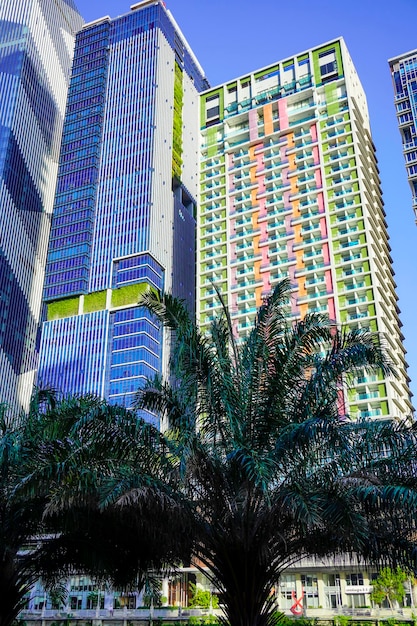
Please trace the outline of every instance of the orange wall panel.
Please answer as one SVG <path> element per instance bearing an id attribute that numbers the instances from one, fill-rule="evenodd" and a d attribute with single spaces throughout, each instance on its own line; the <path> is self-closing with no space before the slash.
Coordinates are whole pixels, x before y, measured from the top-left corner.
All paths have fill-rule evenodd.
<path id="1" fill-rule="evenodd" d="M 267 103 L 269 104 L 264 105 L 263 110 L 264 119 L 265 135 L 268 135 L 273 133 L 273 129 L 272 108 L 272 103 Z"/>

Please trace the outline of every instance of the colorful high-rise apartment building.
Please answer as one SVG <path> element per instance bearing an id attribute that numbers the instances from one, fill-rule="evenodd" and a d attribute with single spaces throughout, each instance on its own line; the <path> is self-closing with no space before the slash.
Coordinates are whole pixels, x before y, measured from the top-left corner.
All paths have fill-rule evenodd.
<path id="1" fill-rule="evenodd" d="M 238 333 L 244 333 L 251 324 L 257 309 L 279 280 L 289 276 L 293 287 L 291 311 L 294 318 L 302 318 L 307 312 L 324 312 L 339 323 L 380 332 L 397 374 L 390 377 L 364 375 L 357 378 L 355 388 L 346 394 L 345 412 L 354 417 L 406 417 L 412 412 L 386 223 L 374 146 L 372 142 L 365 95 L 344 41 L 337 39 L 206 91 L 201 97 L 201 120 L 202 150 L 197 254 L 198 282 L 198 314 L 201 324 L 207 324 L 219 304 L 213 285 L 221 290 L 231 309 L 232 320 Z"/>
<path id="2" fill-rule="evenodd" d="M 0 5 L 0 281 L 0 400 L 16 410 L 27 406 L 32 392 L 38 353 L 43 281 L 58 165 L 60 143 L 76 32 L 81 28 L 83 21 L 72 0 L 1 0 Z"/>
<path id="3" fill-rule="evenodd" d="M 114 19 L 106 17 L 84 26 L 77 36 L 64 128 L 44 291 L 47 313 L 42 333 L 39 383 L 52 386 L 64 393 L 94 393 L 130 407 L 142 380 L 163 368 L 162 332 L 144 309 L 137 306 L 138 296 L 148 286 L 171 291 L 195 306 L 195 220 L 199 159 L 198 125 L 199 93 L 208 86 L 202 70 L 164 2 L 146 0 L 131 7 L 131 12 Z"/>
<path id="4" fill-rule="evenodd" d="M 394 91 L 396 113 L 401 136 L 408 180 L 411 189 L 412 197 L 412 205 L 417 221 L 417 135 L 416 131 L 417 125 L 417 49 L 388 60 L 391 73 Z"/>

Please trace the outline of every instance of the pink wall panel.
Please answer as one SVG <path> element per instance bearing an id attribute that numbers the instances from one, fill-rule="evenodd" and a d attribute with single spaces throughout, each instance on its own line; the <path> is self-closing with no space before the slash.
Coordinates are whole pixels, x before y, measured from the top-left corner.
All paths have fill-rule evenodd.
<path id="1" fill-rule="evenodd" d="M 258 129 L 257 124 L 258 114 L 257 109 L 251 109 L 249 112 L 249 130 L 250 140 L 252 141 L 258 138 Z"/>
<path id="2" fill-rule="evenodd" d="M 331 320 L 335 320 L 336 319 L 336 315 L 334 298 L 329 298 L 328 303 L 328 313 Z"/>
<path id="3" fill-rule="evenodd" d="M 326 238 L 327 236 L 327 228 L 326 221 L 324 217 L 323 216 L 320 220 L 320 230 L 322 238 Z"/>
<path id="4" fill-rule="evenodd" d="M 289 128 L 288 119 L 287 106 L 287 102 L 286 97 L 282 99 L 278 100 L 278 108 L 280 127 L 281 130 Z"/>
<path id="5" fill-rule="evenodd" d="M 333 287 L 331 271 L 330 270 L 326 270 L 325 275 L 326 289 L 328 293 L 332 293 L 333 291 Z"/>
<path id="6" fill-rule="evenodd" d="M 319 209 L 319 212 L 322 213 L 325 211 L 324 206 L 324 200 L 323 195 L 322 193 L 318 193 L 317 196 L 317 201 Z"/>

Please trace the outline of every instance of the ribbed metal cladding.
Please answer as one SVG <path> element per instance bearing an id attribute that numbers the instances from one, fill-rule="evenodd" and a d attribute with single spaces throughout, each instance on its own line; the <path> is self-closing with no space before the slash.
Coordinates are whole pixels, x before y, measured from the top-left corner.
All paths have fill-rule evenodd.
<path id="1" fill-rule="evenodd" d="M 52 3 L 46 0 L 27 0 L 23 2 L 4 0 L 0 3 L 0 204 L 0 303 L 0 401 L 8 403 L 13 410 L 28 406 L 38 360 L 39 330 L 42 290 L 64 113 L 76 31 L 82 26 L 82 20 L 72 3 L 59 0 Z"/>
<path id="2" fill-rule="evenodd" d="M 54 379 L 49 379 L 46 373 L 42 377 L 42 385 L 56 387 L 64 394 L 70 393 L 76 388 L 79 393 L 93 393 L 103 395 L 103 380 L 100 372 L 105 368 L 107 349 L 106 339 L 109 320 L 109 311 L 100 311 L 86 315 L 69 317 L 51 322 L 45 325 L 42 335 L 41 352 L 43 356 L 42 363 L 42 372 L 54 372 Z"/>
<path id="3" fill-rule="evenodd" d="M 196 158 L 184 158 L 173 184 L 174 72 L 176 65 L 184 79 L 178 90 L 184 89 L 184 110 L 189 118 L 180 125 L 182 111 L 177 108 L 175 122 L 177 145 L 191 145 L 190 137 L 185 142 L 178 136 L 192 128 L 197 146 L 199 91 L 207 84 L 186 43 L 162 2 L 154 2 L 113 20 L 105 18 L 86 26 L 77 36 L 73 70 L 65 122 L 45 287 L 45 300 L 48 306 L 48 320 L 44 325 L 41 359 L 38 379 L 66 392 L 98 392 L 112 401 L 131 406 L 136 392 L 146 376 L 162 371 L 165 358 L 161 330 L 137 304 L 139 292 L 147 286 L 172 289 L 194 302 L 195 292 L 194 265 L 195 219 L 193 213 L 198 176 Z M 108 315 L 102 351 L 97 359 L 90 389 L 75 373 L 62 374 L 68 369 L 81 368 L 84 359 L 91 366 L 90 354 L 95 352 L 96 330 L 92 309 L 99 315 Z M 67 346 L 68 328 L 75 333 L 72 346 Z M 51 359 L 51 350 L 57 358 Z"/>

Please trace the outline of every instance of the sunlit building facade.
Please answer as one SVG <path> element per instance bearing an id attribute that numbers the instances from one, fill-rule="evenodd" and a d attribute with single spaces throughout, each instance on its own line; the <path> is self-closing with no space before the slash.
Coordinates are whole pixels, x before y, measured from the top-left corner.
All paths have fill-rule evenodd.
<path id="1" fill-rule="evenodd" d="M 417 50 L 414 50 L 389 60 L 394 92 L 395 106 L 398 124 L 401 135 L 407 175 L 412 195 L 412 206 L 417 220 L 417 135 L 416 131 L 417 125 Z"/>
<path id="2" fill-rule="evenodd" d="M 347 558 L 338 557 L 330 559 L 305 558 L 285 571 L 273 589 L 278 609 L 288 615 L 301 617 L 307 613 L 308 617 L 330 620 L 334 615 L 343 614 L 358 617 L 378 618 L 393 616 L 388 604 L 385 600 L 380 608 L 374 608 L 371 596 L 374 581 L 378 576 L 379 568 Z M 33 588 L 24 611 L 20 616 L 30 625 L 37 623 L 41 617 L 52 620 L 61 617 L 63 612 L 73 613 L 77 611 L 80 618 L 98 618 L 107 626 L 123 619 L 123 614 L 131 621 L 147 621 L 151 618 L 165 622 L 176 620 L 180 617 L 184 618 L 189 614 L 202 616 L 208 612 L 189 607 L 190 593 L 190 583 L 197 585 L 198 589 L 217 593 L 204 574 L 193 568 L 180 568 L 175 577 L 161 579 L 162 597 L 162 607 L 153 609 L 145 608 L 143 591 L 119 591 L 110 589 L 104 585 L 100 588 L 88 577 L 82 575 L 74 576 L 68 581 L 66 606 L 60 610 L 54 609 L 53 601 L 40 582 Z M 412 614 L 415 604 L 416 585 L 409 583 L 404 586 L 404 606 L 408 608 L 399 612 L 405 619 Z M 218 608 L 213 613 L 222 617 L 222 609 Z"/>
<path id="3" fill-rule="evenodd" d="M 58 164 L 59 151 L 74 44 L 75 34 L 83 22 L 72 0 L 26 0 L 22 2 L 3 0 L 0 5 L 0 282 L 0 401 L 8 404 L 13 411 L 27 406 L 32 391 L 38 356 L 42 289 Z"/>
<path id="4" fill-rule="evenodd" d="M 297 319 L 312 311 L 327 313 L 332 319 L 350 326 L 368 328 L 381 334 L 397 374 L 388 379 L 378 376 L 361 376 L 345 399 L 344 412 L 353 417 L 406 417 L 412 412 L 386 223 L 374 146 L 372 142 L 365 95 L 344 41 L 337 39 L 206 91 L 201 97 L 201 121 L 202 147 L 200 204 L 198 226 L 198 316 L 203 325 L 208 323 L 219 305 L 213 283 L 222 291 L 231 309 L 232 320 L 237 333 L 244 334 L 251 324 L 257 309 L 279 280 L 289 276 L 292 285 L 291 314 Z"/>
<path id="5" fill-rule="evenodd" d="M 39 381 L 66 393 L 94 393 L 130 407 L 141 381 L 162 369 L 164 357 L 161 331 L 146 311 L 137 306 L 139 294 L 148 287 L 166 289 L 187 300 L 193 309 L 195 300 L 195 212 L 198 183 L 198 95 L 207 85 L 203 72 L 170 13 L 162 2 L 146 1 L 133 6 L 131 12 L 114 19 L 107 17 L 85 25 L 77 37 L 64 129 L 44 292 L 48 320 L 43 324 Z"/>

